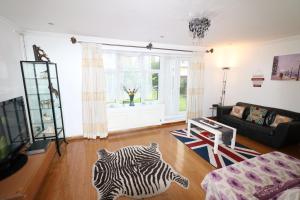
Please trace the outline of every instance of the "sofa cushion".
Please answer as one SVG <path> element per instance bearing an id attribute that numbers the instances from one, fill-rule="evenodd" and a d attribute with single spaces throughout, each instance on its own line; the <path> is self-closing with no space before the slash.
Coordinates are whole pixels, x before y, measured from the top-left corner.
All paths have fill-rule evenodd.
<path id="1" fill-rule="evenodd" d="M 232 111 L 231 109 L 230 115 L 234 116 L 238 118 L 242 119 L 244 110 L 245 110 L 245 107 L 241 106 L 233 106 Z"/>
<path id="2" fill-rule="evenodd" d="M 276 127 L 279 125 L 277 124 L 291 122 L 293 119 L 286 116 L 284 116 L 277 114 L 274 121 L 270 126 L 272 127 Z"/>
<path id="3" fill-rule="evenodd" d="M 277 113 L 275 114 L 278 114 L 289 117 L 293 119 L 293 121 L 299 121 L 300 119 L 300 113 L 298 113 L 291 111 L 281 109 L 272 107 L 268 107 L 259 105 L 253 104 L 243 102 L 239 102 L 237 103 L 236 104 L 236 105 L 241 106 L 247 106 L 245 107 L 255 106 L 266 109 L 270 111 L 273 111 Z"/>
<path id="4" fill-rule="evenodd" d="M 259 125 L 263 125 L 264 123 L 265 117 L 268 111 L 267 109 L 262 108 L 254 106 L 251 106 L 250 108 L 250 112 L 247 118 L 245 119 L 248 121 L 255 123 Z"/>
<path id="5" fill-rule="evenodd" d="M 265 119 L 265 124 L 266 126 L 270 126 L 274 121 L 276 116 L 276 112 L 274 111 L 269 111 Z"/>
<path id="6" fill-rule="evenodd" d="M 250 112 L 250 106 L 245 106 L 245 109 L 243 113 L 243 117 L 242 117 L 245 121 L 248 116 Z"/>

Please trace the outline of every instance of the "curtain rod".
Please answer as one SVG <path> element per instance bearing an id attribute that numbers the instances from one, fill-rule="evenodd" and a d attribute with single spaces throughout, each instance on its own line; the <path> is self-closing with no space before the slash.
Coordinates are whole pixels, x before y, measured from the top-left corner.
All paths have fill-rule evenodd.
<path id="1" fill-rule="evenodd" d="M 196 51 L 186 50 L 179 49 L 167 48 L 163 48 L 153 47 L 153 44 L 151 42 L 146 46 L 129 45 L 116 44 L 106 43 L 89 42 L 81 41 L 77 40 L 75 37 L 71 37 L 71 39 L 70 39 L 72 44 L 81 43 L 92 43 L 99 44 L 107 46 L 111 46 L 126 47 L 141 48 L 145 48 L 149 50 L 155 49 L 158 50 L 164 50 L 173 51 L 186 52 L 191 53 Z M 213 48 L 211 49 L 204 51 L 207 53 L 213 53 Z"/>

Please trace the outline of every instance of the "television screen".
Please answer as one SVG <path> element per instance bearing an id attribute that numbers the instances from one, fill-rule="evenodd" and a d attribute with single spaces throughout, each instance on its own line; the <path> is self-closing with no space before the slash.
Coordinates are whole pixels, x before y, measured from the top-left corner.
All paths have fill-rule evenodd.
<path id="1" fill-rule="evenodd" d="M 29 133 L 27 124 L 26 113 L 24 104 L 23 97 L 19 97 L 17 98 L 11 99 L 0 103 L 0 162 L 8 157 L 17 151 L 25 144 L 29 142 Z"/>

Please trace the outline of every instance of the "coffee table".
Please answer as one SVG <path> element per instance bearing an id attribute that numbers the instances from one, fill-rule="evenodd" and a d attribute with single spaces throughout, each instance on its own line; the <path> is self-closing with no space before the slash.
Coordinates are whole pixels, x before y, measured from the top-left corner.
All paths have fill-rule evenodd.
<path id="1" fill-rule="evenodd" d="M 214 120 L 209 119 L 205 117 L 200 118 L 192 119 L 188 120 L 188 131 L 187 136 L 190 137 L 191 137 L 191 126 L 193 125 L 200 128 L 205 130 L 215 135 L 214 144 L 214 154 L 217 154 L 218 152 L 218 145 L 221 144 L 220 140 L 222 136 L 222 133 L 229 131 L 232 131 L 232 137 L 230 146 L 232 150 L 233 149 L 235 148 L 236 136 L 236 128 L 234 128 L 216 121 Z M 199 121 L 202 119 L 207 120 L 214 123 L 215 124 L 221 126 L 220 128 L 214 128 L 207 125 Z"/>

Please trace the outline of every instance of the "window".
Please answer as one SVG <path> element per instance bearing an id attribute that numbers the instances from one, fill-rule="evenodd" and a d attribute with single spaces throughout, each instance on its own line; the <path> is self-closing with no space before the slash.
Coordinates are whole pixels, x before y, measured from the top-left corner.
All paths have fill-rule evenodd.
<path id="1" fill-rule="evenodd" d="M 178 55 L 162 54 L 156 55 L 154 54 L 113 51 L 104 53 L 103 58 L 106 77 L 107 97 L 107 103 L 112 104 L 124 104 L 129 103 L 129 96 L 123 89 L 123 85 L 128 89 L 132 89 L 137 88 L 138 90 L 134 99 L 135 103 L 140 103 L 157 102 L 164 103 L 165 107 L 165 115 L 171 119 L 183 119 L 184 117 L 187 105 L 187 81 L 189 62 L 189 57 L 185 57 Z"/>
<path id="2" fill-rule="evenodd" d="M 134 101 L 137 103 L 140 103 L 148 101 L 157 101 L 159 96 L 159 88 L 160 66 L 160 56 L 145 55 L 136 53 L 105 53 L 103 56 L 106 77 L 107 99 L 108 103 L 129 103 L 129 96 L 123 89 L 124 86 L 129 89 L 138 89 L 138 91 L 135 95 Z"/>
<path id="3" fill-rule="evenodd" d="M 121 89 L 120 93 L 121 93 L 119 101 L 123 103 L 127 103 L 129 102 L 129 98 L 128 94 L 124 91 L 123 92 L 123 87 L 127 87 L 126 88 L 131 90 L 136 89 L 140 90 L 140 92 L 137 92 L 134 99 L 136 103 L 141 102 L 141 91 L 143 90 L 142 85 L 143 87 L 142 78 L 142 70 L 140 64 L 139 56 L 137 55 L 120 55 L 119 57 L 119 61 L 120 83 L 120 89 Z"/>
<path id="4" fill-rule="evenodd" d="M 159 81 L 158 83 L 159 79 L 159 74 L 157 73 L 152 73 L 152 94 L 151 92 L 152 96 L 149 98 L 152 100 L 158 100 L 158 95 L 159 85 Z"/>
<path id="5" fill-rule="evenodd" d="M 119 95 L 117 90 L 115 89 L 118 88 L 118 81 L 119 75 L 117 72 L 117 62 L 116 64 L 117 58 L 116 60 L 117 55 L 115 54 L 104 54 L 103 57 L 105 69 L 106 88 L 106 94 L 107 102 L 112 103 L 117 103 L 116 98 Z"/>
<path id="6" fill-rule="evenodd" d="M 152 88 L 151 97 L 147 100 L 158 100 L 159 90 L 159 81 L 160 63 L 160 57 L 158 56 L 152 56 L 150 57 L 151 61 L 151 70 Z"/>
<path id="7" fill-rule="evenodd" d="M 162 88 L 163 86 L 163 101 L 165 105 L 165 114 L 166 120 L 171 120 L 184 119 L 186 110 L 187 100 L 187 74 L 189 63 L 188 58 L 181 57 L 177 56 L 169 56 L 164 58 L 164 64 L 162 67 L 164 68 L 162 82 L 163 80 Z"/>
<path id="8" fill-rule="evenodd" d="M 188 61 L 181 61 L 180 66 L 180 80 L 179 103 L 179 111 L 186 111 L 187 101 L 187 84 L 188 66 Z"/>

